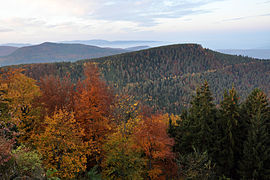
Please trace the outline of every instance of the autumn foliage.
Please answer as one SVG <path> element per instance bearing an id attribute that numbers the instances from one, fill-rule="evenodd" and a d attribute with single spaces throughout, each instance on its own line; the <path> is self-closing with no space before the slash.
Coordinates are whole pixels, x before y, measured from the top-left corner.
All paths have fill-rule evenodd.
<path id="1" fill-rule="evenodd" d="M 52 117 L 45 117 L 45 123 L 46 127 L 44 132 L 40 134 L 37 138 L 37 147 L 38 151 L 42 154 L 44 158 L 43 162 L 47 169 L 56 169 L 58 170 L 57 174 L 61 177 L 66 178 L 73 178 L 78 173 L 86 169 L 86 151 L 87 143 L 82 142 L 82 138 L 84 135 L 84 130 L 80 129 L 74 117 L 74 113 L 70 113 L 65 110 L 59 110 L 54 113 Z"/>
<path id="2" fill-rule="evenodd" d="M 0 75 L 1 84 L 0 89 L 0 102 L 1 118 L 5 124 L 14 123 L 13 131 L 17 133 L 9 139 L 4 133 L 5 127 L 1 125 L 0 142 L 0 172 L 2 166 L 13 159 L 17 169 L 17 176 L 37 177 L 35 173 L 39 171 L 41 177 L 45 176 L 65 179 L 80 178 L 87 176 L 87 171 L 95 169 L 106 179 L 163 179 L 172 175 L 170 168 L 174 168 L 173 140 L 167 136 L 168 120 L 168 115 L 159 114 L 146 116 L 141 111 L 145 108 L 131 95 L 116 95 L 111 88 L 103 81 L 98 69 L 94 64 L 85 64 L 84 77 L 76 83 L 71 82 L 68 74 L 64 78 L 50 76 L 46 76 L 38 82 L 24 75 L 22 70 L 10 70 Z M 12 169 L 4 174 L 8 178 L 14 176 Z M 32 167 L 37 170 L 30 170 Z M 26 160 L 29 155 L 30 159 Z"/>
<path id="3" fill-rule="evenodd" d="M 58 78 L 60 77 L 48 76 L 44 77 L 40 82 L 41 95 L 38 97 L 36 101 L 40 102 L 39 103 L 44 109 L 46 115 L 50 116 L 57 110 L 65 108 L 66 110 L 70 111 L 74 109 L 75 90 L 75 86 L 74 85 L 70 80 L 69 75 L 67 75 L 62 79 Z"/>
<path id="4" fill-rule="evenodd" d="M 84 130 L 84 134 L 83 138 L 84 142 L 90 142 L 88 148 L 88 154 L 89 152 L 88 161 L 89 166 L 95 165 L 95 163 L 99 162 L 100 154 L 102 150 L 102 145 L 105 141 L 106 137 L 111 130 L 111 125 L 109 117 L 110 111 L 110 106 L 112 102 L 112 93 L 104 81 L 101 80 L 98 70 L 95 66 L 91 64 L 85 68 L 85 79 L 79 82 L 77 88 L 77 94 L 75 100 L 75 116 L 78 123 L 81 129 Z"/>
<path id="5" fill-rule="evenodd" d="M 11 152 L 15 143 L 15 133 L 10 130 L 8 125 L 3 122 L 0 121 L 0 166 L 4 164 L 9 161 L 12 157 L 12 156 Z"/>
<path id="6" fill-rule="evenodd" d="M 1 75 L 0 77 L 1 87 L 1 91 L 4 92 L 1 99 L 5 99 L 8 103 L 9 114 L 12 122 L 15 123 L 19 123 L 22 116 L 28 115 L 31 110 L 32 106 L 32 102 L 34 98 L 38 96 L 40 93 L 39 87 L 36 85 L 36 81 L 26 76 L 21 73 L 22 70 L 18 69 L 20 70 L 9 71 L 6 73 Z"/>
<path id="7" fill-rule="evenodd" d="M 149 117 L 145 117 L 139 124 L 137 129 L 135 133 L 136 142 L 138 147 L 141 148 L 145 155 L 147 160 L 147 172 L 148 176 L 152 179 L 165 179 L 168 174 L 172 173 L 173 168 L 175 168 L 174 159 L 174 155 L 172 151 L 172 148 L 174 144 L 174 140 L 168 136 L 167 131 L 167 122 L 169 121 L 168 116 L 163 115 L 159 114 L 156 114 Z"/>

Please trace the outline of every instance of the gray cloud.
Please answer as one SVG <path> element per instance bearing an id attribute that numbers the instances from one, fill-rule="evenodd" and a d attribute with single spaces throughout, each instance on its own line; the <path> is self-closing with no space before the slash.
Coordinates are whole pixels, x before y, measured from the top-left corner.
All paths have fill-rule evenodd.
<path id="1" fill-rule="evenodd" d="M 13 31 L 13 29 L 5 28 L 1 28 L 0 26 L 0 32 L 9 32 Z"/>
<path id="2" fill-rule="evenodd" d="M 264 1 L 266 2 L 262 2 L 265 4 L 270 3 L 270 1 Z"/>
<path id="3" fill-rule="evenodd" d="M 266 13 L 268 14 L 263 14 L 259 16 L 270 16 L 270 13 Z M 269 2 L 270 2 L 270 1 L 269 0 Z"/>
<path id="4" fill-rule="evenodd" d="M 222 20 L 222 22 L 236 21 L 246 19 L 253 17 L 256 17 L 254 16 L 248 16 L 244 17 L 239 17 L 227 19 Z"/>
<path id="5" fill-rule="evenodd" d="M 222 22 L 237 21 L 241 20 L 246 19 L 257 17 L 268 16 L 270 16 L 270 13 L 266 13 L 268 14 L 263 14 L 251 16 L 238 17 L 234 18 L 226 19 L 222 20 Z"/>
<path id="6" fill-rule="evenodd" d="M 55 24 L 46 25 L 45 27 L 50 28 L 65 28 L 77 25 L 73 22 L 71 20 L 70 22 L 66 22 Z"/>
<path id="7" fill-rule="evenodd" d="M 206 10 L 198 9 L 205 5 L 214 2 L 221 1 L 225 1 L 223 0 L 180 0 L 158 0 L 160 1 L 154 0 L 125 0 L 127 1 L 119 0 L 110 1 L 106 0 L 103 0 L 102 6 L 89 15 L 91 17 L 95 19 L 113 21 L 130 21 L 138 23 L 142 26 L 151 26 L 157 23 L 155 20 L 159 18 L 178 18 L 190 15 L 202 14 L 211 12 L 211 10 Z"/>

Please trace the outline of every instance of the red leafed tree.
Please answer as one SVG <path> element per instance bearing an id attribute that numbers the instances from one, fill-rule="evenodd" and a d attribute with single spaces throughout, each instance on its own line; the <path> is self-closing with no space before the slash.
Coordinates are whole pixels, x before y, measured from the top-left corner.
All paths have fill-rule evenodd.
<path id="1" fill-rule="evenodd" d="M 9 128 L 4 122 L 0 121 L 0 166 L 1 166 L 12 158 L 12 156 L 11 152 L 15 143 L 15 136 L 16 134 L 9 129 Z"/>
<path id="2" fill-rule="evenodd" d="M 99 72 L 97 68 L 92 64 L 90 64 L 85 67 L 84 71 L 85 75 L 85 79 L 79 82 L 77 88 L 77 94 L 75 102 L 75 116 L 80 125 L 84 130 L 85 134 L 84 139 L 86 141 L 91 141 L 89 148 L 90 154 L 91 154 L 88 158 L 88 167 L 92 166 L 97 162 L 101 152 L 102 145 L 107 135 L 111 130 L 109 118 L 110 106 L 113 100 L 112 92 L 111 91 L 104 81 L 101 80 Z"/>
<path id="3" fill-rule="evenodd" d="M 45 111 L 45 115 L 51 116 L 57 110 L 61 109 L 65 109 L 69 111 L 73 110 L 74 104 L 75 88 L 70 79 L 68 75 L 61 79 L 59 77 L 51 76 L 47 76 L 41 80 L 40 85 L 41 90 L 42 92 L 41 96 L 37 99 L 38 103 L 42 105 L 44 107 Z"/>
<path id="4" fill-rule="evenodd" d="M 174 154 L 172 151 L 172 147 L 174 143 L 173 139 L 168 136 L 167 131 L 167 121 L 169 121 L 168 116 L 159 114 L 157 114 L 149 117 L 145 116 L 143 120 L 141 121 L 135 134 L 136 140 L 137 140 L 137 144 L 144 152 L 148 161 L 147 168 L 146 167 L 148 176 L 152 179 L 164 179 L 166 178 L 164 174 L 172 174 L 175 169 L 175 164 L 173 160 L 174 158 Z"/>

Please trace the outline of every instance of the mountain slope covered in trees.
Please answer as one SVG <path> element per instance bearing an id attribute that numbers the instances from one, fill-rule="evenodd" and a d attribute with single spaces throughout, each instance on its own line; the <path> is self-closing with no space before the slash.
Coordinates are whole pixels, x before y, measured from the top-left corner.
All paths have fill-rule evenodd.
<path id="1" fill-rule="evenodd" d="M 37 64 L 18 66 L 26 69 L 25 73 L 31 77 L 38 79 L 43 76 L 51 74 L 62 76 L 69 72 L 72 79 L 75 81 L 82 77 L 82 70 L 85 63 L 90 62 L 98 65 L 105 80 L 119 91 L 134 95 L 140 100 L 157 110 L 163 110 L 170 113 L 174 113 L 178 114 L 183 108 L 187 107 L 193 94 L 195 93 L 196 87 L 206 80 L 208 81 L 216 101 L 221 102 L 224 89 L 228 89 L 234 86 L 242 97 L 246 97 L 254 88 L 261 88 L 266 94 L 270 94 L 270 75 L 270 61 L 260 60 L 246 57 L 222 54 L 202 47 L 196 44 L 180 44 L 160 47 L 134 52 L 95 59 L 79 61 L 72 63 Z"/>

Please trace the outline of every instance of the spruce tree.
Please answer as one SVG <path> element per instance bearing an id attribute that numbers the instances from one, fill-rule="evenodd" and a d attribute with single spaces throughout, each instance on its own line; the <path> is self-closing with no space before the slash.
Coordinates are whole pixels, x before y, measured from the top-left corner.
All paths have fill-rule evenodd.
<path id="1" fill-rule="evenodd" d="M 170 134 L 174 137 L 175 141 L 174 151 L 179 155 L 178 160 L 180 164 L 180 171 L 183 163 L 183 158 L 188 158 L 192 156 L 195 148 L 197 152 L 203 152 L 209 155 L 209 162 L 214 158 L 214 153 L 218 147 L 216 142 L 217 126 L 217 110 L 213 101 L 212 95 L 207 82 L 206 82 L 199 88 L 197 88 L 196 93 L 191 102 L 191 106 L 188 110 L 184 110 L 181 114 L 180 121 L 178 121 L 176 126 L 170 128 Z M 200 166 L 199 171 L 203 171 L 205 167 Z M 215 161 L 212 166 L 215 167 Z"/>
<path id="2" fill-rule="evenodd" d="M 205 80 L 205 83 L 198 89 L 197 90 L 196 96 L 194 96 L 192 101 L 191 102 L 191 107 L 188 114 L 188 119 L 190 123 L 190 127 L 193 145 L 195 148 L 201 152 L 207 151 L 210 155 L 210 157 L 214 149 L 215 143 L 216 118 L 216 113 L 217 111 L 215 105 L 213 101 L 212 95 L 210 91 L 208 83 Z"/>
<path id="3" fill-rule="evenodd" d="M 182 153 L 192 153 L 194 148 L 201 152 L 207 151 L 211 158 L 211 156 L 214 151 L 215 147 L 216 113 L 217 112 L 207 81 L 201 87 L 196 90 L 196 94 L 193 98 L 191 102 L 191 106 L 188 111 L 184 111 L 181 116 L 181 122 L 179 122 L 179 126 L 175 129 L 175 151 Z"/>
<path id="4" fill-rule="evenodd" d="M 217 154 L 217 160 L 220 171 L 219 173 L 226 176 L 227 177 L 235 177 L 236 157 L 235 151 L 236 152 L 237 133 L 239 129 L 240 109 L 239 101 L 238 103 L 239 98 L 236 91 L 234 87 L 228 91 L 230 92 L 226 91 L 224 93 L 224 98 L 222 102 L 221 101 L 220 113 L 219 128 L 219 132 L 217 135 L 219 139 L 219 148 Z"/>
<path id="5" fill-rule="evenodd" d="M 175 152 L 183 154 L 187 153 L 192 152 L 192 145 L 190 140 L 189 139 L 189 135 L 187 134 L 190 134 L 189 126 L 189 122 L 187 118 L 187 110 L 185 110 L 181 113 L 180 120 L 181 121 L 177 121 L 176 124 L 178 125 L 169 127 L 169 132 L 170 136 L 174 138 L 175 142 L 174 149 Z"/>
<path id="6" fill-rule="evenodd" d="M 249 96 L 243 106 L 244 111 L 247 117 L 247 135 L 246 139 L 243 144 L 243 150 L 242 157 L 239 163 L 239 167 L 238 172 L 242 179 L 270 179 L 270 169 L 269 162 L 270 158 L 269 135 L 266 122 L 269 121 L 269 106 L 266 95 L 260 90 L 255 89 Z"/>

